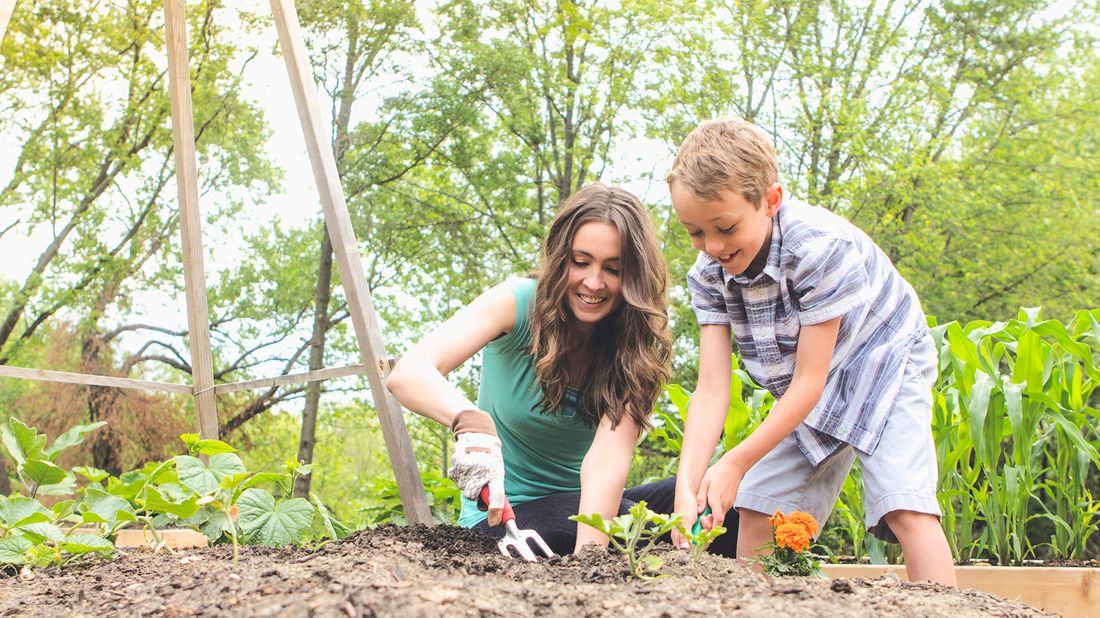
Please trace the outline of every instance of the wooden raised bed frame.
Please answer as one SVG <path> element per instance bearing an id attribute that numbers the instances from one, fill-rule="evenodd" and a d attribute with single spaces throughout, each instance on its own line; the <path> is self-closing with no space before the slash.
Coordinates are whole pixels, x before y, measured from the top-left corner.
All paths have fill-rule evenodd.
<path id="1" fill-rule="evenodd" d="M 1005 598 L 1018 600 L 1029 605 L 1059 614 L 1068 618 L 1079 617 L 1100 616 L 1100 568 L 1084 567 L 1022 567 L 956 566 L 956 574 L 959 587 L 973 589 L 991 593 Z M 827 576 L 834 578 L 876 578 L 888 572 L 896 574 L 902 581 L 908 581 L 904 565 L 852 565 L 826 564 L 821 567 Z"/>

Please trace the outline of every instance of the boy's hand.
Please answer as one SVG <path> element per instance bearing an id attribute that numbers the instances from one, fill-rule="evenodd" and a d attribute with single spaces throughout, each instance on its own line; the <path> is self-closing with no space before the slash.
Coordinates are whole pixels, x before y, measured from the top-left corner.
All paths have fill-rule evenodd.
<path id="1" fill-rule="evenodd" d="M 705 503 L 700 501 L 692 490 L 686 484 L 678 481 L 676 487 L 674 511 L 681 515 L 681 525 L 684 530 L 691 530 L 699 515 L 705 507 Z M 683 549 L 690 549 L 690 542 L 680 532 L 678 528 L 674 528 L 671 533 L 671 540 L 674 546 Z"/>
<path id="2" fill-rule="evenodd" d="M 735 454 L 736 450 L 732 450 L 727 453 L 705 473 L 696 496 L 701 511 L 704 506 L 710 505 L 712 512 L 709 523 L 705 517 L 702 525 L 708 530 L 724 525 L 724 516 L 732 507 L 745 471 L 738 461 Z"/>

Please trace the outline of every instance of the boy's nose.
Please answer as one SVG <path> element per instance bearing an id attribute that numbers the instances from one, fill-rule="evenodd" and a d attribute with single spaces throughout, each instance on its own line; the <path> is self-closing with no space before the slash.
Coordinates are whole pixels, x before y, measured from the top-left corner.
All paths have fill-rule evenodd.
<path id="1" fill-rule="evenodd" d="M 705 242 L 705 251 L 712 255 L 721 255 L 724 249 L 724 243 L 718 239 L 707 239 Z"/>

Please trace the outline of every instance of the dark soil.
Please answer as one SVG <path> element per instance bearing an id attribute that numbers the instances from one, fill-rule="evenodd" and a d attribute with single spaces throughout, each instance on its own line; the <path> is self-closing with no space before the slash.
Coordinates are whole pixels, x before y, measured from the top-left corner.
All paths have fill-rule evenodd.
<path id="1" fill-rule="evenodd" d="M 582 554 L 529 563 L 503 557 L 492 541 L 464 529 L 384 526 L 328 545 L 314 552 L 299 548 L 274 549 L 244 546 L 234 568 L 228 546 L 163 554 L 132 551 L 113 561 L 0 577 L 0 616 L 178 616 L 201 615 L 262 616 L 562 616 L 709 616 L 730 614 L 752 616 L 996 616 L 1024 617 L 1050 615 L 1020 603 L 977 591 L 951 589 L 929 584 L 907 584 L 890 577 L 875 579 L 768 578 L 733 560 L 707 555 L 696 569 L 686 552 L 664 547 L 653 552 L 665 560 L 660 578 L 643 582 L 628 575 L 621 555 L 592 547 Z"/>

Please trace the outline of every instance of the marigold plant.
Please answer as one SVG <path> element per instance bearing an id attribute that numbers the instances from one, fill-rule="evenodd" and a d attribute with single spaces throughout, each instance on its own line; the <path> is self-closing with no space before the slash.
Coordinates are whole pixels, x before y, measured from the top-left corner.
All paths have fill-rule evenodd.
<path id="1" fill-rule="evenodd" d="M 820 529 L 819 525 L 813 516 L 803 512 L 793 512 L 789 516 L 777 511 L 769 520 L 773 529 L 773 540 L 762 549 L 771 549 L 771 554 L 759 556 L 758 560 L 766 573 L 778 576 L 807 575 L 822 575 L 820 564 L 809 551 L 811 541 Z"/>

